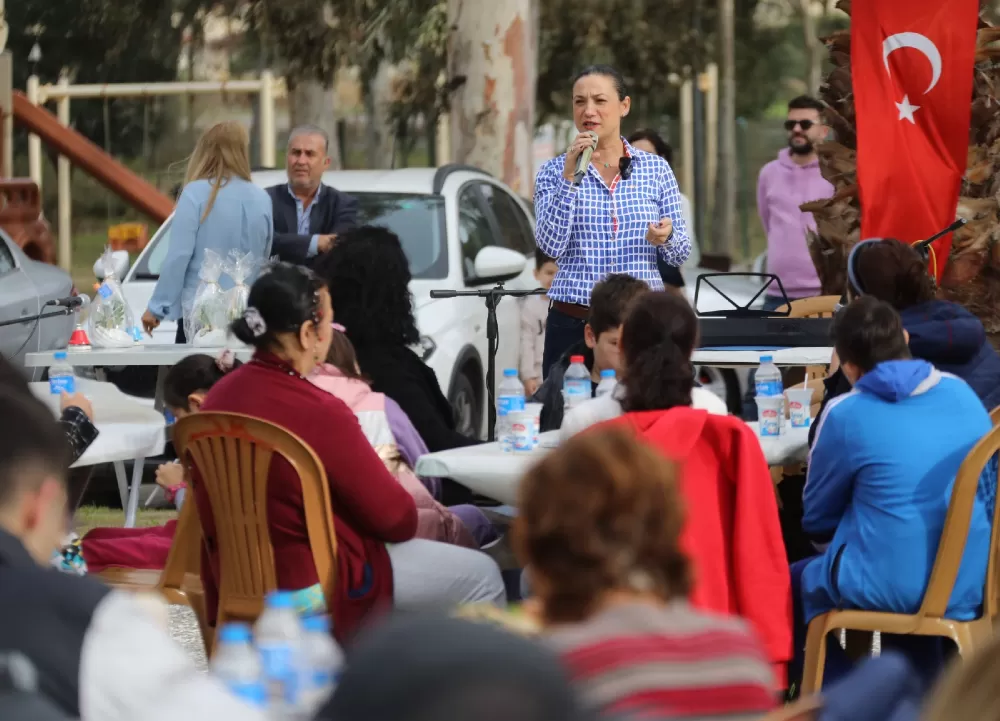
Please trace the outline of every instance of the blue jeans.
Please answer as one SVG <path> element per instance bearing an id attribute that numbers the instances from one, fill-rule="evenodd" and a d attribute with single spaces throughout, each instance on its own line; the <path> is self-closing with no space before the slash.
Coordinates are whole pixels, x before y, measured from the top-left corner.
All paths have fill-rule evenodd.
<path id="1" fill-rule="evenodd" d="M 928 690 L 946 663 L 945 647 L 941 638 L 921 636 L 881 634 L 881 652 L 895 650 L 906 656 L 920 674 L 925 685 Z M 801 686 L 804 663 L 806 638 L 809 619 L 804 618 L 802 587 L 802 573 L 807 564 L 820 558 L 815 556 L 793 563 L 790 568 L 793 609 L 793 657 L 788 669 L 788 680 Z M 853 662 L 835 638 L 827 638 L 823 682 L 824 688 L 849 674 L 853 666 Z"/>

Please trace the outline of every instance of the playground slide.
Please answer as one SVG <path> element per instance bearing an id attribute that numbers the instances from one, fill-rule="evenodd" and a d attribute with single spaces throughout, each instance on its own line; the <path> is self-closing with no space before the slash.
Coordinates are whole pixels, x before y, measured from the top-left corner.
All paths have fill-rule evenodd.
<path id="1" fill-rule="evenodd" d="M 129 169 L 81 134 L 61 124 L 55 115 L 43 108 L 32 104 L 21 91 L 13 91 L 13 111 L 15 122 L 38 136 L 48 145 L 69 159 L 72 164 L 80 168 L 135 208 L 160 224 L 172 213 L 175 204 L 172 198 Z"/>

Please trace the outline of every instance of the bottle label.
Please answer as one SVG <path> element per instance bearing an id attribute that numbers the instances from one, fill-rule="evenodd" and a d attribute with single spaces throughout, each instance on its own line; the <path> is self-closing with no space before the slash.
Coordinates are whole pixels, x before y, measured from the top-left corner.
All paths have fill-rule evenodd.
<path id="1" fill-rule="evenodd" d="M 59 395 L 63 392 L 70 394 L 75 393 L 75 375 L 63 375 L 51 376 L 50 374 L 49 382 L 51 395 Z"/>
<path id="2" fill-rule="evenodd" d="M 500 395 L 497 400 L 497 410 L 498 416 L 505 416 L 511 413 L 525 410 L 525 400 L 523 396 L 511 395 Z"/>
<path id="3" fill-rule="evenodd" d="M 231 682 L 226 685 L 234 695 L 256 708 L 266 708 L 267 704 L 267 697 L 266 690 L 263 684 L 255 682 Z"/>
<path id="4" fill-rule="evenodd" d="M 272 686 L 278 686 L 281 690 L 280 696 L 286 703 L 293 704 L 297 703 L 299 692 L 292 650 L 287 644 L 259 644 L 259 649 L 264 676 Z"/>
<path id="5" fill-rule="evenodd" d="M 772 380 L 755 381 L 755 386 L 756 396 L 779 396 L 783 394 L 782 380 L 776 379 Z"/>

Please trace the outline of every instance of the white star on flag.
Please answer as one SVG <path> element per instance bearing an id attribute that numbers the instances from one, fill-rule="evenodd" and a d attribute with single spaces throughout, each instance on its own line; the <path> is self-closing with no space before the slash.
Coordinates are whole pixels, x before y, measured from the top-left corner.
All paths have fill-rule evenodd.
<path id="1" fill-rule="evenodd" d="M 909 121 L 915 125 L 914 112 L 920 108 L 920 106 L 911 105 L 907 95 L 905 95 L 901 103 L 895 103 L 899 111 L 899 120 L 905 119 Z"/>

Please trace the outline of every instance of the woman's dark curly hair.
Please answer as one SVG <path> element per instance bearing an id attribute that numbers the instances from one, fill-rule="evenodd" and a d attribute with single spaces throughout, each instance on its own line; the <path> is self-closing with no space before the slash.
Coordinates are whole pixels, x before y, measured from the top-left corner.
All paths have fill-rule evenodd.
<path id="1" fill-rule="evenodd" d="M 665 601 L 688 596 L 691 585 L 689 561 L 679 546 L 685 514 L 679 494 L 676 465 L 625 427 L 614 427 L 581 433 L 548 454 L 524 476 L 519 489 L 519 514 L 514 526 L 514 543 L 519 559 L 531 572 L 547 623 L 579 622 L 589 617 L 606 591 L 653 592 Z"/>
<path id="2" fill-rule="evenodd" d="M 398 237 L 385 227 L 363 226 L 347 233 L 338 239 L 333 248 L 318 260 L 315 269 L 328 285 L 336 321 L 346 327 L 348 336 L 357 349 L 375 346 L 410 346 L 419 341 L 409 286 L 411 275 L 409 264 Z"/>
<path id="3" fill-rule="evenodd" d="M 695 379 L 691 358 L 698 338 L 698 321 L 687 299 L 674 293 L 650 292 L 641 297 L 633 304 L 623 325 L 619 343 L 624 367 L 622 382 L 626 391 L 621 405 L 626 412 L 668 409 L 679 406 L 690 406 Z"/>

